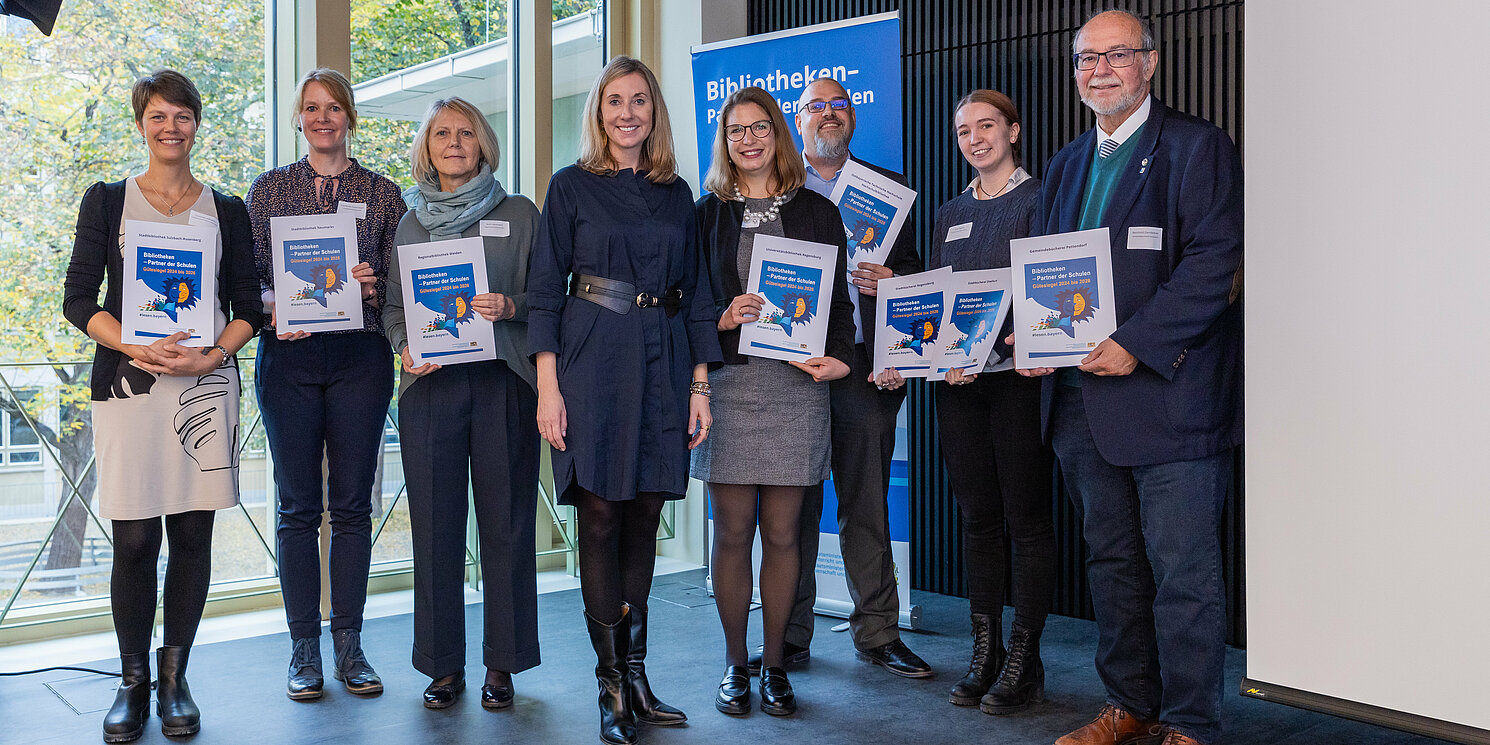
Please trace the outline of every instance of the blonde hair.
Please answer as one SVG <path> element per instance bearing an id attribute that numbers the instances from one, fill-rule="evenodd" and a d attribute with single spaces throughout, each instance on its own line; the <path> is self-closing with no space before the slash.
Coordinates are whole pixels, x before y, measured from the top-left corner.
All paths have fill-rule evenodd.
<path id="1" fill-rule="evenodd" d="M 324 66 L 307 71 L 297 85 L 294 106 L 291 116 L 291 123 L 298 126 L 298 120 L 303 110 L 305 93 L 309 84 L 314 82 L 322 84 L 335 101 L 340 105 L 347 114 L 349 133 L 355 133 L 357 125 L 357 114 L 352 87 L 346 77 L 336 70 Z"/>
<path id="2" fill-rule="evenodd" d="M 656 77 L 646 65 L 637 59 L 625 56 L 617 56 L 608 63 L 595 80 L 585 102 L 582 115 L 580 146 L 577 165 L 596 174 L 609 175 L 617 172 L 620 168 L 609 150 L 610 140 L 604 129 L 601 112 L 601 105 L 605 90 L 614 80 L 637 72 L 644 78 L 653 104 L 652 128 L 643 145 L 638 169 L 648 171 L 646 178 L 653 183 L 671 183 L 676 177 L 677 165 L 668 113 Z"/>
<path id="3" fill-rule="evenodd" d="M 448 110 L 461 115 L 469 121 L 475 133 L 476 142 L 479 148 L 478 168 L 483 163 L 489 166 L 494 173 L 497 169 L 500 153 L 498 140 L 488 121 L 478 108 L 463 98 L 454 96 L 434 101 L 428 108 L 411 146 L 410 157 L 412 176 L 419 184 L 436 189 L 440 188 L 439 174 L 434 167 L 428 149 L 431 124 L 435 116 L 441 112 Z"/>
<path id="4" fill-rule="evenodd" d="M 772 178 L 777 190 L 776 194 L 784 194 L 805 185 L 805 168 L 779 104 L 768 92 L 759 87 L 749 86 L 736 91 L 725 100 L 719 115 L 711 153 L 711 163 L 702 187 L 726 202 L 731 198 L 738 182 L 737 167 L 729 156 L 728 142 L 724 132 L 730 113 L 742 104 L 754 104 L 765 111 L 771 123 L 775 152 L 772 165 Z"/>

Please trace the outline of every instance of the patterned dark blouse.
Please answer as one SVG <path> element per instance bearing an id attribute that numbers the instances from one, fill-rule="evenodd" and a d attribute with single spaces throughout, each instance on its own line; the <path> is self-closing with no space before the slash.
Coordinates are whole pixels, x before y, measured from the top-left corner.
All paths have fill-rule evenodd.
<path id="1" fill-rule="evenodd" d="M 250 188 L 246 200 L 251 220 L 256 268 L 261 288 L 272 288 L 272 246 L 269 220 L 273 217 L 336 213 L 339 202 L 366 203 L 366 217 L 357 221 L 358 252 L 361 261 L 369 263 L 378 279 L 375 285 L 378 306 L 364 303 L 364 330 L 384 334 L 381 310 L 386 293 L 386 276 L 397 225 L 407 209 L 397 186 L 388 178 L 364 168 L 355 160 L 335 178 L 338 184 L 336 194 L 328 199 L 319 199 L 315 186 L 315 173 L 305 157 L 296 162 L 261 174 Z M 264 330 L 272 334 L 273 325 L 266 319 Z"/>

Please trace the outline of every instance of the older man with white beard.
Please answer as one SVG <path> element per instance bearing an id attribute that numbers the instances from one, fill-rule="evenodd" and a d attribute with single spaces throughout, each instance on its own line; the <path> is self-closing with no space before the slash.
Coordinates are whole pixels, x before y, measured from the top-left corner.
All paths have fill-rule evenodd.
<path id="1" fill-rule="evenodd" d="M 898 631 L 899 602 L 889 529 L 887 497 L 897 418 L 906 390 L 880 390 L 871 380 L 871 355 L 876 309 L 874 297 L 879 279 L 921 272 L 922 265 L 912 243 L 913 228 L 907 220 L 883 265 L 861 262 L 845 278 L 855 305 L 856 341 L 848 376 L 830 383 L 832 469 L 837 498 L 840 548 L 854 609 L 849 618 L 858 657 L 902 677 L 927 678 L 934 674 L 930 666 L 905 646 Z M 804 144 L 807 188 L 829 197 L 844 165 L 849 159 L 856 118 L 851 96 L 836 80 L 822 77 L 808 85 L 800 96 L 795 122 Z M 801 516 L 799 589 L 785 637 L 783 660 L 789 665 L 807 661 L 814 623 L 815 578 L 823 497 L 821 486 L 809 490 Z M 904 185 L 904 176 L 855 158 L 857 162 Z M 760 651 L 749 659 L 752 672 L 759 671 Z"/>
<path id="2" fill-rule="evenodd" d="M 1124 11 L 1098 13 L 1079 30 L 1072 48 L 1075 82 L 1082 101 L 1096 113 L 1096 126 L 1057 153 L 1046 168 L 1035 227 L 1043 235 L 1105 227 L 1110 231 L 1116 329 L 1074 368 L 1021 370 L 1028 375 L 1048 375 L 1044 383 L 1045 423 L 1070 496 L 1080 509 L 1088 552 L 1087 569 L 1098 630 L 1096 667 L 1106 689 L 1107 703 L 1093 722 L 1059 739 L 1055 745 L 1203 745 L 1219 738 L 1226 622 L 1218 527 L 1233 469 L 1233 448 L 1241 442 L 1241 312 L 1238 277 L 1243 251 L 1242 172 L 1238 152 L 1224 132 L 1208 122 L 1171 109 L 1149 93 L 1158 58 L 1152 33 L 1142 20 Z"/>

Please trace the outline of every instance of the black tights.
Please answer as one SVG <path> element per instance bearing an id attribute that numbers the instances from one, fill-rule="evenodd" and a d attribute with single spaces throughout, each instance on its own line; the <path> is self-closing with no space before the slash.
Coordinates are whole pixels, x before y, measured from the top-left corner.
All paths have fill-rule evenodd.
<path id="1" fill-rule="evenodd" d="M 756 485 L 718 484 L 710 483 L 714 524 L 710 569 L 717 608 L 725 637 L 726 665 L 747 665 L 746 636 L 752 588 L 752 550 L 757 523 L 760 528 L 763 555 L 760 571 L 760 588 L 764 644 L 763 665 L 778 668 L 782 663 L 784 636 L 797 590 L 799 569 L 798 537 L 805 487 Z"/>
<path id="2" fill-rule="evenodd" d="M 157 568 L 162 536 L 162 518 L 155 517 L 138 520 L 113 520 L 114 563 L 110 582 L 112 614 L 121 655 L 149 652 L 157 597 Z M 170 548 L 164 587 L 163 643 L 167 646 L 190 646 L 193 642 L 204 608 L 211 575 L 211 543 L 215 511 L 192 511 L 165 516 L 163 521 Z"/>
<path id="3" fill-rule="evenodd" d="M 609 625 L 620 621 L 622 602 L 645 610 L 650 591 L 655 563 L 657 530 L 665 497 L 659 493 L 641 493 L 631 501 L 608 501 L 575 485 L 572 490 L 578 521 L 581 593 L 587 614 L 596 621 Z"/>

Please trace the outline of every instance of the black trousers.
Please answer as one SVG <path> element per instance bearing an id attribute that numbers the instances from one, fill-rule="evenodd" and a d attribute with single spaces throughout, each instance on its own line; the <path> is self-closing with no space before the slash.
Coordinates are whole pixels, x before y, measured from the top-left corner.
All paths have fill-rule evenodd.
<path id="1" fill-rule="evenodd" d="M 838 501 L 839 542 L 849 589 L 854 608 L 849 617 L 855 648 L 868 649 L 899 639 L 899 601 L 890 543 L 887 497 L 894 446 L 896 417 L 905 396 L 905 390 L 883 391 L 867 381 L 871 364 L 863 344 L 855 345 L 848 376 L 830 383 L 832 470 Z M 814 626 L 813 607 L 816 596 L 815 570 L 819 545 L 819 525 L 823 508 L 822 485 L 808 488 L 801 515 L 799 586 L 784 640 L 787 644 L 809 647 Z"/>
<path id="2" fill-rule="evenodd" d="M 1052 513 L 1052 454 L 1042 440 L 1040 414 L 1041 382 L 1038 378 L 1025 378 L 1012 371 L 980 374 L 974 382 L 956 386 L 938 382 L 934 387 L 942 455 L 961 514 L 964 566 L 967 575 L 971 612 L 999 616 L 1003 606 L 1011 542 L 1013 547 L 1013 599 L 1016 624 L 1040 631 L 1051 606 L 1055 580 L 1055 542 Z"/>
<path id="3" fill-rule="evenodd" d="M 323 512 L 329 512 L 331 539 L 329 560 L 332 630 L 361 630 L 371 558 L 371 495 L 383 438 L 385 418 L 393 388 L 392 355 L 384 336 L 366 332 L 317 334 L 303 340 L 281 341 L 271 331 L 260 335 L 256 386 L 279 495 L 277 539 L 281 587 L 291 638 L 313 638 L 319 636 L 321 581 L 319 535 Z M 329 476 L 323 479 L 322 456 L 329 462 Z"/>
<path id="4" fill-rule="evenodd" d="M 483 657 L 486 668 L 515 673 L 539 665 L 535 548 L 539 439 L 535 425 L 536 393 L 500 359 L 444 367 L 416 381 L 399 398 L 399 424 L 405 480 L 407 484 L 413 553 L 415 590 L 413 667 L 433 679 L 463 671 L 466 662 L 464 581 L 469 482 L 479 541 L 483 599 Z"/>

